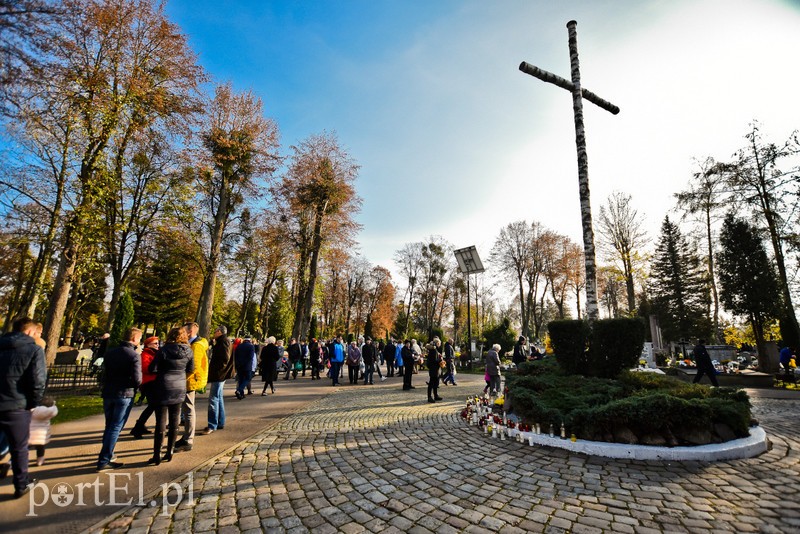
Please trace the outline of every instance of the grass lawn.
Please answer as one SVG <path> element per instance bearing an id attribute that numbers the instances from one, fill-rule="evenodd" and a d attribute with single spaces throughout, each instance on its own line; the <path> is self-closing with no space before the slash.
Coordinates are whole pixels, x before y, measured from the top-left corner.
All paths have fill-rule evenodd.
<path id="1" fill-rule="evenodd" d="M 103 413 L 103 398 L 99 395 L 87 395 L 66 396 L 57 399 L 56 404 L 58 408 L 58 414 L 52 421 L 53 424 L 57 424 Z"/>

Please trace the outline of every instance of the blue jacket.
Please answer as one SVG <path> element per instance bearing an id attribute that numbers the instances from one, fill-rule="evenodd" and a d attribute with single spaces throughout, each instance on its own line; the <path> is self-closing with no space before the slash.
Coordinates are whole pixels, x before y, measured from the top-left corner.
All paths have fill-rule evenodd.
<path id="1" fill-rule="evenodd" d="M 402 367 L 403 365 L 402 351 L 403 345 L 401 344 L 397 344 L 395 350 L 395 363 L 396 367 Z"/>
<path id="2" fill-rule="evenodd" d="M 345 351 L 343 345 L 339 343 L 333 343 L 333 353 L 331 357 L 331 362 L 344 363 L 344 353 Z"/>
<path id="3" fill-rule="evenodd" d="M 0 412 L 16 410 L 32 409 L 39 404 L 44 393 L 47 375 L 44 352 L 42 348 L 36 345 L 33 338 L 20 332 L 4 334 L 0 339 Z"/>
<path id="4" fill-rule="evenodd" d="M 249 372 L 254 372 L 257 367 L 257 359 L 255 346 L 250 341 L 242 341 L 237 347 L 234 354 L 234 359 L 237 372 L 241 373 L 246 371 Z"/>

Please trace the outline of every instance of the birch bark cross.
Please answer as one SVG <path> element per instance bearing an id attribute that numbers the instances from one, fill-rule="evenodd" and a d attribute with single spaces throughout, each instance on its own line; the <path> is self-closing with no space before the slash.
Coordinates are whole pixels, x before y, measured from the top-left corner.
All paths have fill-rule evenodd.
<path id="1" fill-rule="evenodd" d="M 578 174 L 582 221 L 585 262 L 586 294 L 586 314 L 589 322 L 599 319 L 599 312 L 597 300 L 597 288 L 594 238 L 591 209 L 588 170 L 588 162 L 583 121 L 582 99 L 585 99 L 615 115 L 620 111 L 617 106 L 601 98 L 596 94 L 581 87 L 577 42 L 577 21 L 567 22 L 571 68 L 571 82 L 554 74 L 524 62 L 518 68 L 525 73 L 572 92 L 578 166 Z"/>

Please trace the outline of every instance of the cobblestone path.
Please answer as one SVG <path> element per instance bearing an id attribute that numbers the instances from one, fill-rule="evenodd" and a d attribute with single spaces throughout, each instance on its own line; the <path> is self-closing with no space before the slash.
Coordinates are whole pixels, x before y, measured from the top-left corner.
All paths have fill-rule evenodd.
<path id="1" fill-rule="evenodd" d="M 194 503 L 185 501 L 164 515 L 161 508 L 130 508 L 104 526 L 107 532 L 298 532 L 332 533 L 383 532 L 445 533 L 456 532 L 713 532 L 800 532 L 800 443 L 798 436 L 800 405 L 797 401 L 754 399 L 755 412 L 775 445 L 771 451 L 755 459 L 708 464 L 623 461 L 588 457 L 555 450 L 493 440 L 463 423 L 458 416 L 464 397 L 476 387 L 443 388 L 446 402 L 427 405 L 421 387 L 409 395 L 395 386 L 343 387 L 193 472 Z"/>

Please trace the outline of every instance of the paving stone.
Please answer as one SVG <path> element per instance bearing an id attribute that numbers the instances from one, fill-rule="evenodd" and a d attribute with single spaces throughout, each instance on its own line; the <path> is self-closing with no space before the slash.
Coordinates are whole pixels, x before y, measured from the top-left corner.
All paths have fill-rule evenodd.
<path id="1" fill-rule="evenodd" d="M 243 532 L 385 533 L 518 532 L 763 532 L 800 532 L 800 426 L 792 423 L 800 418 L 800 401 L 753 398 L 754 415 L 768 431 L 774 449 L 755 459 L 703 464 L 696 462 L 639 462 L 628 460 L 603 460 L 541 447 L 529 447 L 515 442 L 494 440 L 466 425 L 457 417 L 463 401 L 451 400 L 429 406 L 424 401 L 424 392 L 403 393 L 396 382 L 364 389 L 341 386 L 235 447 L 233 451 L 194 471 L 196 503 L 182 503 L 164 517 L 158 509 L 132 507 L 104 526 L 108 534 L 170 531 L 174 534 L 213 531 L 228 533 Z M 480 392 L 480 379 L 466 375 L 459 392 Z M 482 452 L 491 448 L 492 461 Z"/>

